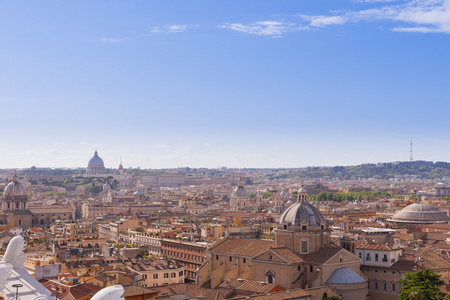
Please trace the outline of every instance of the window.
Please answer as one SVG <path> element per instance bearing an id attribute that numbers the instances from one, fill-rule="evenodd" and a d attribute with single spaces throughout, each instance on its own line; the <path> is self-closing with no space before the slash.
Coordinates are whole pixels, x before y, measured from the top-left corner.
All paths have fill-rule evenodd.
<path id="1" fill-rule="evenodd" d="M 359 252 L 359 258 L 362 259 L 362 254 L 363 253 Z"/>
<path id="2" fill-rule="evenodd" d="M 374 283 L 374 289 L 377 290 L 378 290 L 378 283 L 376 280 Z"/>
<path id="3" fill-rule="evenodd" d="M 168 273 L 164 273 L 164 278 L 168 278 L 169 276 L 168 277 L 169 274 Z"/>
<path id="4" fill-rule="evenodd" d="M 307 253 L 308 251 L 308 241 L 301 241 L 301 253 Z"/>
<path id="5" fill-rule="evenodd" d="M 180 277 L 183 276 L 183 271 L 180 271 L 179 274 Z"/>
<path id="6" fill-rule="evenodd" d="M 175 278 L 176 277 L 176 273 L 174 272 L 171 273 L 171 278 Z"/>
<path id="7" fill-rule="evenodd" d="M 386 290 L 387 289 L 387 285 L 385 281 L 383 284 L 383 290 Z"/>
<path id="8" fill-rule="evenodd" d="M 383 262 L 388 262 L 388 260 L 387 255 L 384 255 L 382 261 Z"/>
<path id="9" fill-rule="evenodd" d="M 395 283 L 392 283 L 392 291 L 395 291 L 396 289 Z"/>
<path id="10" fill-rule="evenodd" d="M 229 261 L 231 262 L 232 261 L 232 257 L 229 257 Z"/>
<path id="11" fill-rule="evenodd" d="M 16 209 L 20 208 L 19 207 L 19 202 L 16 202 Z"/>
<path id="12" fill-rule="evenodd" d="M 245 265 L 246 262 L 246 258 L 243 258 L 243 262 Z"/>
<path id="13" fill-rule="evenodd" d="M 284 225 L 283 228 L 284 229 L 286 230 L 287 229 L 287 225 Z M 9 207 L 9 202 L 8 204 L 8 209 Z"/>
<path id="14" fill-rule="evenodd" d="M 375 254 L 375 261 L 378 261 L 378 254 Z"/>
<path id="15" fill-rule="evenodd" d="M 274 282 L 274 279 L 272 275 L 270 273 L 267 278 L 268 283 L 270 283 L 270 284 Z"/>
<path id="16" fill-rule="evenodd" d="M 310 268 L 310 272 L 313 272 L 313 266 L 311 264 Z"/>
<path id="17" fill-rule="evenodd" d="M 305 225 L 302 226 L 302 231 L 306 231 L 307 230 L 307 226 Z"/>
<path id="18" fill-rule="evenodd" d="M 153 274 L 153 279 L 158 279 L 158 274 Z"/>
<path id="19" fill-rule="evenodd" d="M 217 256 L 216 254 L 216 260 L 220 259 L 219 258 L 218 254 Z"/>
<path id="20" fill-rule="evenodd" d="M 298 271 L 302 270 L 301 269 L 300 264 L 298 267 Z"/>

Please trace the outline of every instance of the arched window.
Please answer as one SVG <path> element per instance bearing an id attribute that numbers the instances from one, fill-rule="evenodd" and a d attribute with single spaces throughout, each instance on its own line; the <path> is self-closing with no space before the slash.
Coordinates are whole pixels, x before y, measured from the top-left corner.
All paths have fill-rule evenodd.
<path id="1" fill-rule="evenodd" d="M 19 207 L 19 202 L 16 202 L 16 209 L 20 208 Z"/>
<path id="2" fill-rule="evenodd" d="M 271 283 L 275 283 L 275 273 L 273 271 L 269 270 L 268 271 L 267 270 L 265 274 L 266 276 L 266 282 Z"/>
<path id="3" fill-rule="evenodd" d="M 20 218 L 18 221 L 18 225 L 21 226 L 22 226 L 22 220 Z"/>

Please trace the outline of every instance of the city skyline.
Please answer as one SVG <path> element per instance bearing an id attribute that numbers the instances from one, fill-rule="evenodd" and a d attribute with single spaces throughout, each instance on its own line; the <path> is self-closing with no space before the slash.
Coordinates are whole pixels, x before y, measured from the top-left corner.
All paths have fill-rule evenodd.
<path id="1" fill-rule="evenodd" d="M 96 148 L 108 168 L 117 168 L 122 156 L 124 167 L 158 168 L 197 167 L 263 168 L 349 165 L 410 160 L 410 138 L 413 138 L 414 160 L 449 161 L 450 138 L 447 126 L 449 63 L 445 49 L 450 45 L 450 2 L 435 0 L 390 1 L 382 0 L 315 1 L 229 1 L 223 3 L 172 1 L 111 1 L 87 1 L 62 3 L 39 1 L 0 1 L 0 63 L 3 71 L 0 75 L 1 126 L 5 129 L 0 144 L 0 168 L 53 167 L 85 167 Z"/>

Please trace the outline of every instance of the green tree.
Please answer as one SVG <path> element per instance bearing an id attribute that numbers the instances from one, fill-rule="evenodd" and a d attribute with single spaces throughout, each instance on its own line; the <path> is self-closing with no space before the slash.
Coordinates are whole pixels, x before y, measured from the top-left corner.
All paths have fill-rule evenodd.
<path id="1" fill-rule="evenodd" d="M 403 300 L 422 299 L 443 299 L 444 294 L 440 291 L 439 287 L 445 284 L 440 278 L 441 276 L 427 269 L 411 273 L 406 273 L 404 279 L 399 280 L 399 283 L 401 283 L 401 292 L 399 295 L 399 299 Z"/>

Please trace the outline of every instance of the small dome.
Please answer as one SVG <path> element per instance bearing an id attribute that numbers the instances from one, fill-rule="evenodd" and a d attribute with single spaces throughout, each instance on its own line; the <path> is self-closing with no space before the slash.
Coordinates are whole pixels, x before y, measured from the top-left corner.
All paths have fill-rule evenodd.
<path id="1" fill-rule="evenodd" d="M 406 207 L 394 215 L 391 220 L 395 222 L 418 223 L 428 223 L 445 222 L 450 221 L 450 219 L 445 212 L 439 210 L 439 209 L 432 205 L 424 203 L 415 203 Z"/>
<path id="2" fill-rule="evenodd" d="M 135 191 L 133 195 L 138 196 L 139 195 L 143 195 L 145 194 L 141 191 L 136 191 L 136 193 Z"/>
<path id="3" fill-rule="evenodd" d="M 280 194 L 281 197 L 284 198 L 289 198 L 290 195 L 288 191 L 287 190 L 283 190 Z"/>
<path id="4" fill-rule="evenodd" d="M 103 190 L 111 189 L 111 187 L 107 181 L 103 186 Z"/>
<path id="5" fill-rule="evenodd" d="M 232 192 L 231 197 L 246 198 L 250 197 L 249 196 L 249 194 L 243 185 L 238 185 L 240 186 L 236 187 L 234 191 Z"/>
<path id="6" fill-rule="evenodd" d="M 5 197 L 20 196 L 25 196 L 27 195 L 25 187 L 21 184 L 18 180 L 17 174 L 14 174 L 12 181 L 5 187 L 3 194 Z"/>
<path id="7" fill-rule="evenodd" d="M 320 224 L 327 223 L 325 219 L 318 209 L 308 202 L 302 201 L 295 204 L 287 208 L 282 215 L 280 219 L 279 223 L 286 223 L 290 224 L 294 226 L 298 226 L 302 223 L 305 222 L 312 226 L 320 226 Z"/>
<path id="8" fill-rule="evenodd" d="M 326 283 L 327 284 L 353 284 L 364 283 L 366 282 L 364 278 L 363 278 L 358 274 L 354 271 L 346 267 L 340 267 L 335 270 L 328 279 Z"/>
<path id="9" fill-rule="evenodd" d="M 305 193 L 307 193 L 306 189 L 302 186 L 298 191 L 298 194 Z"/>
<path id="10" fill-rule="evenodd" d="M 98 152 L 96 151 L 95 150 L 94 156 L 89 160 L 88 167 L 104 167 L 104 163 L 102 159 L 98 156 Z"/>

